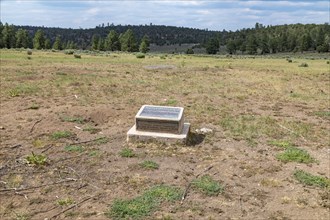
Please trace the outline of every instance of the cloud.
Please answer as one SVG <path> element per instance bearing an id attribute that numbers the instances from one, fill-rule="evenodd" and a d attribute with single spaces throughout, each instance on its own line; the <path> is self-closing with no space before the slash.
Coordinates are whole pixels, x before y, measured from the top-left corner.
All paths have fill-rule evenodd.
<path id="1" fill-rule="evenodd" d="M 36 0 L 34 1 L 1 1 L 1 21 L 21 25 L 49 26 L 54 27 L 90 28 L 103 23 L 126 24 L 141 25 L 150 23 L 163 25 L 180 26 L 214 30 L 234 30 L 244 28 L 253 27 L 256 22 L 266 25 L 272 25 L 288 23 L 323 23 L 328 22 L 329 14 L 329 5 L 328 1 L 306 1 L 302 0 L 280 1 L 236 1 L 232 0 L 222 1 L 208 1 L 168 0 L 130 1 L 126 0 L 120 1 L 102 1 L 98 0 L 80 1 L 48 1 Z"/>

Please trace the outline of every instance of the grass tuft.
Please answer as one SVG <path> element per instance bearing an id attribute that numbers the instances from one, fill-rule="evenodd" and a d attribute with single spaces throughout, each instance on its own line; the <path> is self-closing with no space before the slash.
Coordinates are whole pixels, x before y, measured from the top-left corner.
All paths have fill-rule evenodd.
<path id="1" fill-rule="evenodd" d="M 302 149 L 299 149 L 295 147 L 289 147 L 282 153 L 280 153 L 276 155 L 276 158 L 281 161 L 286 163 L 289 162 L 307 163 L 311 163 L 316 161 L 315 160 L 313 157 L 312 158 L 308 152 Z"/>
<path id="2" fill-rule="evenodd" d="M 205 194 L 209 196 L 215 196 L 223 192 L 224 188 L 221 184 L 214 180 L 213 179 L 212 177 L 208 175 L 205 175 L 201 177 L 197 179 L 196 179 L 192 182 L 192 186 L 195 188 L 199 189 L 201 191 Z"/>
<path id="3" fill-rule="evenodd" d="M 80 124 L 82 124 L 86 121 L 85 120 L 83 117 L 77 116 L 73 117 L 67 116 L 62 116 L 60 117 L 62 121 L 68 122 L 72 122 Z"/>
<path id="4" fill-rule="evenodd" d="M 83 150 L 84 150 L 82 146 L 76 145 L 68 145 L 64 147 L 64 150 L 68 152 L 83 152 Z"/>
<path id="5" fill-rule="evenodd" d="M 51 134 L 51 138 L 55 140 L 61 139 L 64 138 L 69 138 L 73 136 L 74 134 L 69 131 L 55 131 L 55 132 Z"/>
<path id="6" fill-rule="evenodd" d="M 41 165 L 45 165 L 47 162 L 47 157 L 45 155 L 39 154 L 34 154 L 32 151 L 32 154 L 27 156 L 26 159 L 29 164 L 38 165 L 38 166 Z"/>
<path id="7" fill-rule="evenodd" d="M 285 148 L 285 149 L 290 147 L 294 147 L 295 145 L 289 141 L 283 140 L 273 140 L 269 142 L 269 144 L 275 146 L 283 148 Z"/>
<path id="8" fill-rule="evenodd" d="M 135 154 L 133 150 L 128 148 L 125 148 L 123 149 L 119 152 L 119 154 L 122 158 L 123 157 L 130 158 L 135 156 Z"/>
<path id="9" fill-rule="evenodd" d="M 313 175 L 306 172 L 302 170 L 296 170 L 293 175 L 294 175 L 295 179 L 296 179 L 301 183 L 305 185 L 311 186 L 315 186 L 323 188 L 330 188 L 330 179 L 324 177 L 318 176 Z"/>
<path id="10" fill-rule="evenodd" d="M 156 162 L 147 160 L 145 162 L 144 160 L 141 164 L 140 162 L 140 166 L 146 169 L 154 170 L 159 168 L 159 166 Z"/>

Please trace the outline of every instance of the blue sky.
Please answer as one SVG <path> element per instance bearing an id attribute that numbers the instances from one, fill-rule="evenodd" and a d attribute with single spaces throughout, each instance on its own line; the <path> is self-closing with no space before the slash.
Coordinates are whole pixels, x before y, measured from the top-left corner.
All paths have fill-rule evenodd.
<path id="1" fill-rule="evenodd" d="M 142 25 L 151 23 L 161 25 L 181 26 L 188 27 L 213 30 L 234 30 L 252 27 L 257 22 L 267 25 L 289 24 L 296 23 L 311 23 L 322 24 L 329 21 L 329 0 L 310 0 L 262 1 L 210 0 L 212 1 L 202 0 L 195 1 L 183 0 L 161 0 L 157 1 L 149 0 L 130 1 L 122 0 L 107 1 L 95 0 L 1 0 L 1 21 L 17 25 L 26 25 L 71 28 L 92 28 L 103 23 L 106 25 L 107 23 L 122 24 Z"/>

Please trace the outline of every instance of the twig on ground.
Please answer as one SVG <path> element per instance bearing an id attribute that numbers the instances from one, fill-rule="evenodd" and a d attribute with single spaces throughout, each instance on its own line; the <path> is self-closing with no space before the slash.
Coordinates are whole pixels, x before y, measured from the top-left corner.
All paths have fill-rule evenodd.
<path id="1" fill-rule="evenodd" d="M 49 218 L 49 219 L 53 219 L 70 210 L 89 200 L 93 198 L 94 197 L 88 197 L 84 199 L 76 204 L 74 204 L 65 209 Z"/>
<path id="2" fill-rule="evenodd" d="M 182 204 L 186 197 L 191 186 L 193 180 L 199 177 L 200 175 L 208 171 L 213 168 L 213 165 L 207 168 L 203 171 L 199 173 L 199 174 L 194 177 L 194 179 L 190 181 L 186 187 L 181 199 L 181 204 Z"/>
<path id="3" fill-rule="evenodd" d="M 47 151 L 54 146 L 52 145 L 49 146 L 45 149 L 40 152 L 43 153 Z"/>
<path id="4" fill-rule="evenodd" d="M 13 149 L 23 146 L 20 144 L 16 144 L 16 145 L 9 147 L 12 149 Z"/>
<path id="5" fill-rule="evenodd" d="M 31 132 L 35 129 L 34 128 L 36 125 L 37 124 L 43 120 L 41 119 L 40 119 L 36 121 L 33 125 L 30 130 L 30 133 L 33 133 Z"/>
<path id="6" fill-rule="evenodd" d="M 14 191 L 16 192 L 23 191 L 31 189 L 42 188 L 40 187 L 55 185 L 67 182 L 76 181 L 77 181 L 77 179 L 71 178 L 67 178 L 67 179 L 56 182 L 55 182 L 48 184 L 43 184 L 38 186 L 22 188 L 12 188 L 4 189 L 0 189 L 0 192 Z"/>

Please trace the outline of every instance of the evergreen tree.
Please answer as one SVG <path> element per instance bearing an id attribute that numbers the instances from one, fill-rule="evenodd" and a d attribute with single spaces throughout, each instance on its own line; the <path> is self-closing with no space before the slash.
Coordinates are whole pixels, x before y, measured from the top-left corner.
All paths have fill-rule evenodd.
<path id="1" fill-rule="evenodd" d="M 311 46 L 312 42 L 310 35 L 307 33 L 308 34 L 304 34 L 301 39 L 300 44 L 300 50 L 301 52 L 306 51 L 308 51 Z"/>
<path id="2" fill-rule="evenodd" d="M 116 31 L 115 30 L 111 30 L 107 36 L 105 40 L 105 50 L 114 51 L 120 50 L 120 44 L 118 35 Z"/>
<path id="3" fill-rule="evenodd" d="M 100 51 L 105 51 L 104 42 L 104 41 L 101 37 L 98 42 L 98 47 L 96 48 Z"/>
<path id="4" fill-rule="evenodd" d="M 145 34 L 141 41 L 140 48 L 139 46 L 139 51 L 143 53 L 147 53 L 150 49 L 149 48 L 150 44 L 149 39 Z"/>
<path id="5" fill-rule="evenodd" d="M 133 31 L 130 29 L 129 29 L 123 34 L 122 34 L 120 38 L 121 48 L 122 51 L 133 52 L 137 51 L 137 47 L 135 37 Z"/>
<path id="6" fill-rule="evenodd" d="M 39 50 L 45 48 L 45 37 L 43 32 L 40 28 L 36 33 L 33 39 L 33 46 L 34 48 Z"/>
<path id="7" fill-rule="evenodd" d="M 259 41 L 259 47 L 261 51 L 262 54 L 268 53 L 270 52 L 269 47 L 269 39 L 267 33 L 263 33 L 261 39 Z"/>
<path id="8" fill-rule="evenodd" d="M 257 46 L 258 46 L 256 38 L 253 33 L 249 35 L 248 38 L 246 48 L 247 53 L 250 54 L 256 54 L 257 52 Z"/>
<path id="9" fill-rule="evenodd" d="M 229 54 L 234 54 L 236 51 L 236 45 L 234 40 L 230 39 L 227 43 L 226 45 L 226 49 Z"/>
<path id="10" fill-rule="evenodd" d="M 8 49 L 13 48 L 16 46 L 15 31 L 14 26 L 12 25 L 8 25 L 8 23 L 6 23 L 2 31 L 3 41 L 3 46 Z"/>
<path id="11" fill-rule="evenodd" d="M 206 45 L 206 50 L 208 54 L 216 54 L 219 50 L 219 42 L 217 38 L 213 38 L 209 40 Z"/>
<path id="12" fill-rule="evenodd" d="M 100 37 L 99 35 L 94 34 L 92 38 L 92 50 L 98 50 L 99 43 Z"/>
<path id="13" fill-rule="evenodd" d="M 47 38 L 45 41 L 45 49 L 51 49 L 51 43 L 49 39 Z"/>
<path id="14" fill-rule="evenodd" d="M 3 48 L 4 47 L 3 36 L 2 32 L 4 28 L 3 24 L 0 20 L 0 48 Z"/>
<path id="15" fill-rule="evenodd" d="M 26 48 L 28 47 L 29 39 L 28 39 L 29 37 L 27 31 L 22 29 L 19 29 L 16 33 L 16 48 Z"/>
<path id="16" fill-rule="evenodd" d="M 62 50 L 62 46 L 61 39 L 59 35 L 57 35 L 55 41 L 53 45 L 53 49 L 58 50 Z"/>

